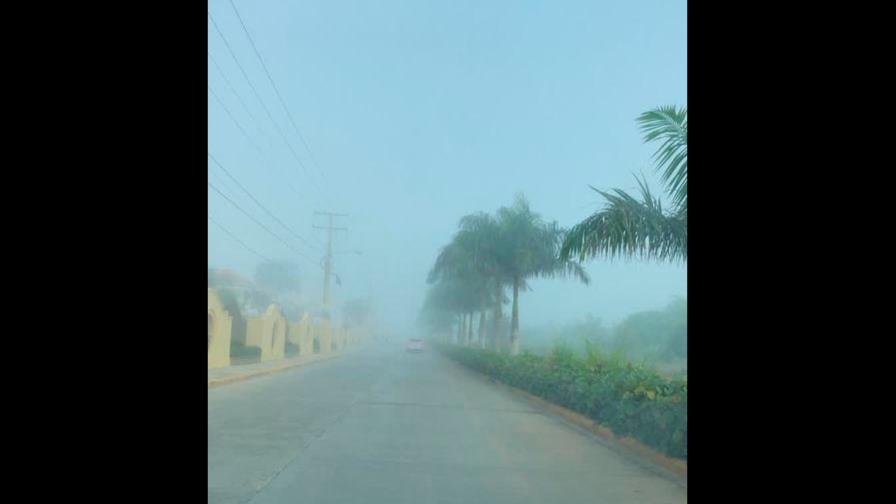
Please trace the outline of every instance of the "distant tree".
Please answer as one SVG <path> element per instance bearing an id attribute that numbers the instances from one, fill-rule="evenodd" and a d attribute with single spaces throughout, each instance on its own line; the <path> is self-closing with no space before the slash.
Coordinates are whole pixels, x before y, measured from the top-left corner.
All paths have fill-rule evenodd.
<path id="1" fill-rule="evenodd" d="M 462 297 L 456 301 L 454 308 L 460 310 L 461 322 L 466 328 L 466 342 L 472 341 L 473 316 L 476 311 L 480 312 L 479 329 L 479 345 L 484 346 L 485 324 L 485 313 L 492 297 L 503 294 L 503 283 L 495 267 L 496 256 L 494 250 L 496 223 L 488 214 L 481 213 L 464 216 L 460 222 L 460 229 L 449 244 L 442 248 L 428 277 L 428 283 L 451 282 Z M 492 292 L 493 286 L 499 292 Z"/>
<path id="2" fill-rule="evenodd" d="M 635 358 L 647 357 L 662 359 L 675 359 L 687 357 L 687 301 L 683 299 L 677 299 L 661 310 L 653 310 L 634 313 L 625 318 L 614 330 L 612 345 L 615 349 Z"/>
<path id="3" fill-rule="evenodd" d="M 248 292 L 248 303 L 251 308 L 256 311 L 258 315 L 262 314 L 269 306 L 275 302 L 274 298 L 267 292 L 262 290 L 253 290 Z"/>
<path id="4" fill-rule="evenodd" d="M 686 322 L 678 322 L 670 328 L 670 334 L 665 351 L 665 357 L 672 358 L 687 359 L 687 326 Z"/>
<path id="5" fill-rule="evenodd" d="M 510 346 L 511 353 L 516 354 L 519 350 L 519 291 L 528 289 L 528 280 L 537 277 L 549 278 L 571 276 L 587 284 L 590 278 L 578 262 L 559 259 L 559 250 L 565 231 L 554 222 L 546 222 L 533 212 L 524 196 L 518 195 L 512 206 L 499 208 L 495 216 L 482 212 L 467 215 L 460 220 L 459 229 L 449 244 L 442 248 L 428 277 L 428 282 L 435 285 L 430 303 L 457 316 L 459 341 L 472 341 L 473 314 L 479 312 L 479 343 L 483 346 L 488 306 L 495 307 L 491 315 L 493 344 L 497 347 L 501 337 L 502 306 L 505 301 L 504 289 L 511 286 L 513 295 Z"/>
<path id="6" fill-rule="evenodd" d="M 274 261 L 265 261 L 257 265 L 254 278 L 256 284 L 260 289 L 265 290 L 274 295 L 287 292 L 299 292 L 301 283 L 300 271 L 298 265 L 289 261 L 278 260 Z"/>
<path id="7" fill-rule="evenodd" d="M 457 316 L 457 294 L 452 284 L 447 281 L 441 281 L 431 285 L 426 294 L 425 299 L 417 321 L 432 335 L 446 336 L 450 334 L 451 329 Z"/>
<path id="8" fill-rule="evenodd" d="M 687 359 L 687 301 L 683 297 L 672 302 L 667 309 L 669 316 L 669 335 L 665 353 L 666 357 Z"/>
<path id="9" fill-rule="evenodd" d="M 500 332 L 501 309 L 507 299 L 503 291 L 509 280 L 500 263 L 498 234 L 499 226 L 497 219 L 485 212 L 478 212 L 462 217 L 459 224 L 460 230 L 455 237 L 456 244 L 465 251 L 461 256 L 466 256 L 470 274 L 474 276 L 474 289 L 478 296 L 480 313 L 478 331 L 479 345 L 484 347 L 487 322 L 487 307 L 493 305 L 492 326 L 492 346 L 497 348 Z"/>

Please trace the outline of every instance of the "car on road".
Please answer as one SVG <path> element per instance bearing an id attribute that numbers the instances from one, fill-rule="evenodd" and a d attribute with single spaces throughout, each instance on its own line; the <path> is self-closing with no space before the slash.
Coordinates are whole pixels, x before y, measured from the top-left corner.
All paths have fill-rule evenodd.
<path id="1" fill-rule="evenodd" d="M 409 339 L 406 345 L 406 352 L 418 353 L 424 351 L 424 347 L 423 340 L 418 338 Z"/>

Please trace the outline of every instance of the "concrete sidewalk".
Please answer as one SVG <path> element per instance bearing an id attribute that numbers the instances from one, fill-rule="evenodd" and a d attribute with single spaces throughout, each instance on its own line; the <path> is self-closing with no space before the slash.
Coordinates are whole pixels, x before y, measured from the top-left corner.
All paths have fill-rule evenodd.
<path id="1" fill-rule="evenodd" d="M 287 370 L 293 368 L 333 359 L 353 352 L 364 346 L 363 344 L 327 353 L 293 357 L 258 363 L 231 366 L 223 368 L 208 369 L 208 389 L 231 383 L 267 375 Z"/>

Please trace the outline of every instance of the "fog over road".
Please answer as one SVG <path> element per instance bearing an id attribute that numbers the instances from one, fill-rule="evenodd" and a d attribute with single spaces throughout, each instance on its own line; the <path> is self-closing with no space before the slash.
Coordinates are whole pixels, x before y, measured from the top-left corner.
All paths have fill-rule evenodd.
<path id="1" fill-rule="evenodd" d="M 208 495 L 210 503 L 459 503 L 686 503 L 686 489 L 603 445 L 597 438 L 574 427 L 428 349 L 423 354 L 406 354 L 402 343 L 368 344 L 342 357 L 285 372 L 208 390 Z"/>

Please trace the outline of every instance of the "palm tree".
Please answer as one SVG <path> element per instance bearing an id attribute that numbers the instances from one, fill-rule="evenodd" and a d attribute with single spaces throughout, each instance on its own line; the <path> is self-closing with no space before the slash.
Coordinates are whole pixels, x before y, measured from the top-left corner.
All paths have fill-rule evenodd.
<path id="1" fill-rule="evenodd" d="M 590 280 L 587 274 L 579 263 L 566 259 L 560 259 L 558 253 L 565 234 L 556 222 L 545 223 L 538 214 L 532 211 L 528 202 L 523 195 L 517 195 L 512 206 L 499 209 L 497 213 L 498 227 L 498 241 L 497 258 L 502 277 L 509 279 L 513 292 L 510 346 L 512 355 L 519 354 L 519 297 L 520 289 L 528 289 L 527 280 L 534 277 L 544 277 L 549 278 L 571 276 L 580 280 L 587 285 Z"/>
<path id="2" fill-rule="evenodd" d="M 670 261 L 687 261 L 687 108 L 658 107 L 642 114 L 637 120 L 645 136 L 645 142 L 660 140 L 660 145 L 654 156 L 663 183 L 672 203 L 671 209 L 666 210 L 650 192 L 645 181 L 638 180 L 641 193 L 640 201 L 619 188 L 607 193 L 591 187 L 608 201 L 604 209 L 592 215 L 571 229 L 564 240 L 560 252 L 561 259 L 576 257 L 580 260 L 601 255 L 613 258 L 617 256 L 632 257 Z"/>
<path id="3" fill-rule="evenodd" d="M 472 313 L 476 307 L 477 291 L 482 288 L 482 283 L 473 271 L 469 251 L 456 239 L 442 249 L 428 277 L 428 282 L 445 292 L 441 299 L 442 306 L 458 316 L 457 338 L 458 342 L 467 344 L 471 338 L 472 322 Z"/>
<path id="4" fill-rule="evenodd" d="M 458 305 L 457 286 L 449 281 L 433 284 L 427 292 L 424 304 L 420 312 L 419 321 L 429 329 L 432 334 L 439 334 L 450 338 L 451 329 L 457 317 Z"/>
<path id="5" fill-rule="evenodd" d="M 471 267 L 477 278 L 476 290 L 478 294 L 479 308 L 478 343 L 479 347 L 485 347 L 485 334 L 486 314 L 487 306 L 491 300 L 494 304 L 496 313 L 500 315 L 501 307 L 505 299 L 504 292 L 505 281 L 498 260 L 498 223 L 495 218 L 485 212 L 479 212 L 462 217 L 459 224 L 460 230 L 456 236 L 456 240 L 468 251 L 468 258 Z M 493 345 L 497 344 L 500 316 L 495 321 L 494 330 L 492 334 Z"/>
<path id="6" fill-rule="evenodd" d="M 480 316 L 478 332 L 479 336 L 479 346 L 484 346 L 485 324 L 485 313 L 488 305 L 493 298 L 497 299 L 498 307 L 503 299 L 503 288 L 497 266 L 495 239 L 497 235 L 497 224 L 494 218 L 486 213 L 481 212 L 464 216 L 459 223 L 459 230 L 448 245 L 442 249 L 427 279 L 431 283 L 448 279 L 462 280 L 467 287 L 471 302 L 476 305 L 470 312 L 470 322 L 467 328 L 467 339 L 472 341 L 472 313 L 479 310 Z M 492 290 L 493 286 L 497 286 L 497 293 Z"/>
<path id="7" fill-rule="evenodd" d="M 519 352 L 519 289 L 528 289 L 528 280 L 534 277 L 573 276 L 587 284 L 590 278 L 578 262 L 559 258 L 559 250 L 566 232 L 555 222 L 546 223 L 532 211 L 524 196 L 518 195 L 512 206 L 499 209 L 496 218 L 484 212 L 467 215 L 460 220 L 459 229 L 448 245 L 442 248 L 428 277 L 428 282 L 435 285 L 439 308 L 455 314 L 459 319 L 457 331 L 459 342 L 472 341 L 472 320 L 474 312 L 479 311 L 479 345 L 484 346 L 487 306 L 493 304 L 493 345 L 497 348 L 500 335 L 501 311 L 505 299 L 504 288 L 511 285 L 513 289 L 513 308 L 511 320 L 511 354 Z"/>

